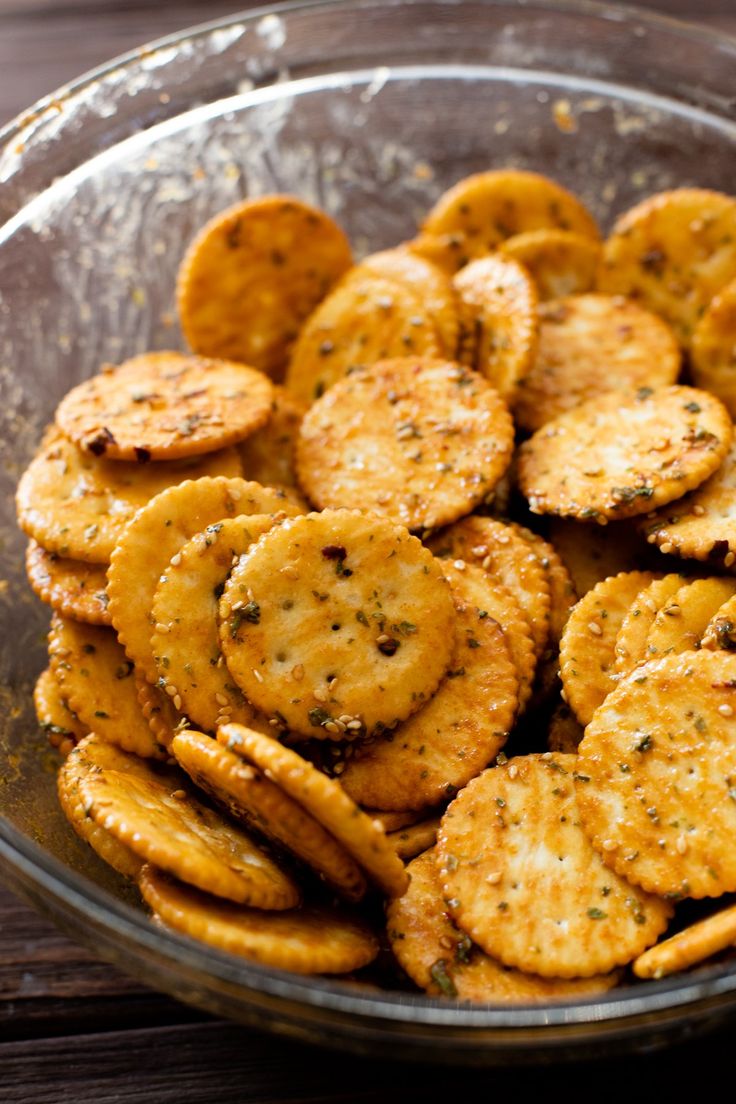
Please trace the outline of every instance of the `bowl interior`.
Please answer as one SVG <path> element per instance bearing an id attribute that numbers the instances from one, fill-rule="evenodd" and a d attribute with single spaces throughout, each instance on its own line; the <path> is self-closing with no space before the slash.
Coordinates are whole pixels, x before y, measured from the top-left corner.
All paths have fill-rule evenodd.
<path id="1" fill-rule="evenodd" d="M 419 220 L 440 192 L 462 176 L 489 167 L 511 166 L 545 172 L 578 193 L 606 227 L 615 214 L 654 190 L 693 185 L 729 190 L 736 143 L 730 91 L 736 51 L 733 44 L 685 32 L 663 20 L 572 3 L 367 2 L 300 5 L 203 29 L 116 64 L 32 113 L 10 133 L 1 161 L 0 231 L 0 483 L 3 529 L 0 559 L 5 630 L 0 656 L 1 809 L 9 842 L 36 841 L 65 867 L 57 893 L 81 874 L 123 903 L 131 893 L 68 829 L 58 812 L 54 784 L 55 757 L 36 730 L 30 691 L 44 663 L 48 612 L 33 598 L 23 578 L 24 539 L 14 527 L 14 486 L 63 392 L 101 366 L 150 349 L 182 346 L 173 302 L 176 269 L 191 235 L 214 213 L 244 196 L 290 191 L 326 209 L 344 226 L 359 254 L 412 238 Z M 694 1007 L 700 999 L 731 990 L 722 969 L 703 974 L 705 988 L 653 987 L 663 1006 Z M 239 975 L 243 1008 L 264 972 Z M 407 1021 L 432 1001 L 404 996 L 399 1004 Z M 557 1018 L 592 1025 L 601 1012 L 583 1009 Z M 476 1027 L 482 1022 L 469 1013 L 454 1022 Z M 545 1017 L 537 1011 L 526 1022 L 543 1030 Z M 113 930 L 123 913 L 109 914 Z"/>

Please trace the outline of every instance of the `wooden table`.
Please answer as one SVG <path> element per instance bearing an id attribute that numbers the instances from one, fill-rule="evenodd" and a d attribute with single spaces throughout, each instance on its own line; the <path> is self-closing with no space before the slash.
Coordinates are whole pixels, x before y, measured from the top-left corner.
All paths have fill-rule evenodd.
<path id="1" fill-rule="evenodd" d="M 483 1099 L 543 1087 L 546 1095 L 600 1101 L 639 1098 L 651 1077 L 660 1093 L 677 1088 L 693 1075 L 716 1091 L 720 1076 L 730 1084 L 732 1030 L 725 1030 L 659 1055 L 540 1071 L 532 1069 L 480 1072 L 412 1068 L 313 1050 L 214 1020 L 126 979 L 72 943 L 0 887 L 0 1101 L 4 1104 L 65 1104 L 69 1102 L 172 1104 L 289 1104 L 295 1102 L 443 1101 L 483 1093 Z M 81 72 L 146 40 L 253 5 L 239 0 L 174 0 L 166 5 L 149 0 L 0 0 L 0 124 L 40 97 Z M 736 33 L 735 0 L 650 0 L 649 7 Z"/>

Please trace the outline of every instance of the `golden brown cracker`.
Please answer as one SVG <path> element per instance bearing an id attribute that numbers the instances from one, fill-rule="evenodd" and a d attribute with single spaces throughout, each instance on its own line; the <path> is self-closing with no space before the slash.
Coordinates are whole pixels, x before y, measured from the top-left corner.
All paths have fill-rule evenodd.
<path id="1" fill-rule="evenodd" d="M 241 830 L 195 799 L 181 783 L 166 776 L 162 779 L 154 771 L 134 773 L 102 766 L 88 771 L 79 778 L 79 795 L 85 807 L 95 822 L 146 861 L 152 862 L 190 884 L 219 896 L 265 909 L 287 909 L 299 903 L 300 895 L 296 884 Z"/>
<path id="2" fill-rule="evenodd" d="M 732 417 L 736 417 L 736 278 L 719 291 L 710 302 L 694 329 L 690 353 L 690 368 L 695 385 L 714 394 L 723 401 Z"/>
<path id="3" fill-rule="evenodd" d="M 685 348 L 690 344 L 695 326 L 716 293 L 736 277 L 736 199 L 718 192 L 694 188 L 682 188 L 650 196 L 619 217 L 604 245 L 598 280 L 598 289 L 609 294 L 622 294 L 633 298 L 668 322 Z"/>
<path id="4" fill-rule="evenodd" d="M 644 387 L 635 392 L 614 392 L 594 398 L 559 416 L 537 431 L 519 450 L 518 482 L 533 512 L 575 517 L 581 520 L 617 520 L 638 515 L 675 500 L 705 481 L 722 464 L 731 443 L 732 425 L 725 407 L 714 397 L 693 388 L 675 385 L 654 390 Z"/>
<path id="5" fill-rule="evenodd" d="M 640 891 L 604 865 L 580 827 L 575 788 L 575 776 L 585 769 L 577 756 L 548 753 L 510 759 L 507 764 L 487 770 L 468 785 L 445 812 L 438 837 L 441 883 L 451 914 L 462 929 L 489 954 L 518 969 L 552 977 L 587 977 L 607 972 L 634 959 L 662 933 L 673 911 L 670 904 Z"/>
<path id="6" fill-rule="evenodd" d="M 108 628 L 88 625 L 63 618 L 56 614 L 49 635 L 49 652 L 50 664 L 71 709 L 85 726 L 102 738 L 124 750 L 145 758 L 163 758 L 167 752 L 156 740 L 139 706 L 132 662 L 128 660 L 113 631 Z"/>
<path id="7" fill-rule="evenodd" d="M 736 906 L 730 906 L 691 925 L 646 951 L 635 960 L 632 967 L 635 975 L 642 979 L 660 978 L 689 968 L 736 944 Z"/>
<path id="8" fill-rule="evenodd" d="M 342 914 L 333 909 L 312 906 L 276 913 L 234 905 L 211 897 L 173 879 L 151 865 L 146 865 L 138 881 L 143 898 L 163 923 L 185 934 L 231 954 L 239 955 L 269 967 L 305 974 L 339 974 L 358 969 L 368 964 L 378 954 L 378 942 L 366 923 L 355 915 Z"/>
<path id="9" fill-rule="evenodd" d="M 317 508 L 361 506 L 415 530 L 445 525 L 469 512 L 489 496 L 510 462 L 513 445 L 513 425 L 504 402 L 480 375 L 453 362 L 420 358 L 388 359 L 340 380 L 309 410 L 302 423 L 297 449 L 297 468 L 301 486 Z"/>
<path id="10" fill-rule="evenodd" d="M 518 705 L 518 680 L 503 631 L 487 610 L 488 595 L 494 585 L 480 568 L 465 566 L 461 571 L 449 564 L 445 567 L 457 613 L 454 648 L 447 673 L 433 697 L 420 710 L 386 736 L 356 747 L 339 778 L 347 793 L 364 806 L 397 810 L 423 808 L 450 798 L 491 761 L 503 747 L 514 722 Z"/>
<path id="11" fill-rule="evenodd" d="M 141 672 L 135 670 L 134 675 L 139 706 L 156 742 L 168 751 L 177 731 L 189 723 L 187 719 L 176 707 L 172 698 L 160 686 L 149 683 Z"/>
<path id="12" fill-rule="evenodd" d="M 736 562 L 736 447 L 733 442 L 723 462 L 712 476 L 691 493 L 646 517 L 641 523 L 641 531 L 649 543 L 654 545 L 663 553 L 715 563 L 731 569 Z"/>
<path id="13" fill-rule="evenodd" d="M 206 734 L 195 731 L 180 731 L 173 740 L 172 751 L 178 762 L 197 786 L 208 794 L 236 820 L 261 833 L 270 841 L 300 859 L 341 896 L 350 901 L 360 901 L 366 890 L 366 882 L 359 868 L 347 852 L 318 822 L 261 772 Z"/>
<path id="14" fill-rule="evenodd" d="M 577 521 L 560 518 L 551 518 L 549 526 L 550 540 L 561 558 L 570 575 L 576 594 L 581 598 L 599 582 L 609 577 L 633 568 L 642 569 L 648 566 L 648 550 L 638 533 L 635 522 L 610 522 L 606 527 L 592 523 L 582 525 Z"/>
<path id="15" fill-rule="evenodd" d="M 18 485 L 16 503 L 20 527 L 47 550 L 63 557 L 92 563 L 107 564 L 117 541 L 126 525 L 143 505 L 166 488 L 186 480 L 209 476 L 235 477 L 241 475 L 241 465 L 236 450 L 229 449 L 192 459 L 145 464 L 106 461 L 85 454 L 52 427 Z"/>
<path id="16" fill-rule="evenodd" d="M 33 698 L 36 715 L 40 726 L 46 733 L 50 744 L 59 750 L 62 755 L 67 755 L 73 746 L 86 736 L 89 730 L 70 709 L 62 693 L 61 688 L 50 666 L 40 674 L 34 686 Z"/>
<path id="17" fill-rule="evenodd" d="M 560 671 L 565 699 L 583 726 L 588 724 L 597 708 L 616 685 L 615 661 L 617 636 L 627 612 L 641 591 L 653 581 L 653 575 L 645 572 L 624 572 L 598 584 L 581 599 L 573 609 L 564 631 L 560 645 Z"/>
<path id="18" fill-rule="evenodd" d="M 417 710 L 433 694 L 450 661 L 455 613 L 450 590 L 440 565 L 414 536 L 386 519 L 353 511 L 329 511 L 289 519 L 263 536 L 235 566 L 220 601 L 220 645 L 232 677 L 253 705 L 303 737 L 354 739 L 393 726 Z"/>
<path id="19" fill-rule="evenodd" d="M 526 231 L 549 228 L 569 230 L 597 239 L 600 235 L 593 218 L 574 195 L 552 180 L 536 173 L 508 169 L 478 173 L 462 179 L 440 197 L 424 221 L 420 234 L 413 246 L 418 252 L 453 272 L 474 259 L 489 254 L 504 240 Z"/>
<path id="20" fill-rule="evenodd" d="M 82 450 L 98 457 L 142 463 L 179 459 L 219 450 L 242 440 L 267 422 L 273 395 L 271 382 L 261 373 L 236 362 L 203 358 L 170 351 L 145 353 L 116 366 L 110 365 L 66 394 L 56 410 L 56 425 Z"/>
<path id="21" fill-rule="evenodd" d="M 440 816 L 435 816 L 408 826 L 389 834 L 389 839 L 393 843 L 400 858 L 405 862 L 414 858 L 421 853 L 434 846 L 440 822 Z"/>
<path id="22" fill-rule="evenodd" d="M 528 620 L 537 657 L 541 656 L 547 646 L 550 628 L 550 587 L 546 573 L 532 544 L 509 524 L 487 517 L 469 516 L 431 538 L 428 544 L 433 553 L 440 558 L 480 566 L 493 578 L 511 591 Z"/>
<path id="23" fill-rule="evenodd" d="M 256 766 L 318 821 L 352 856 L 377 885 L 390 896 L 403 894 L 408 882 L 403 865 L 382 827 L 361 810 L 345 792 L 337 781 L 324 775 L 295 752 L 273 739 L 240 725 L 232 724 L 219 728 L 217 738 L 221 743 Z"/>
<path id="24" fill-rule="evenodd" d="M 352 262 L 351 248 L 343 231 L 325 213 L 291 195 L 272 195 L 243 201 L 213 217 L 192 241 L 180 266 L 177 285 L 177 303 L 182 330 L 192 349 L 201 355 L 231 359 L 254 366 L 277 379 L 282 376 L 292 344 L 303 322 Z"/>
<path id="25" fill-rule="evenodd" d="M 477 1003 L 532 1003 L 571 999 L 607 990 L 616 983 L 616 973 L 587 979 L 560 979 L 544 978 L 509 968 L 487 955 L 453 923 L 443 899 L 434 850 L 429 850 L 412 861 L 408 868 L 411 879 L 409 889 L 402 897 L 390 902 L 387 909 L 387 930 L 392 949 L 401 966 L 413 981 L 430 995 Z"/>
<path id="26" fill-rule="evenodd" d="M 120 640 L 129 656 L 152 683 L 157 682 L 158 674 L 151 646 L 151 612 L 156 587 L 172 558 L 195 534 L 224 519 L 242 514 L 298 514 L 299 508 L 290 502 L 285 492 L 240 479 L 204 478 L 180 484 L 161 493 L 143 507 L 125 530 L 114 549 L 108 573 L 109 611 Z"/>
<path id="27" fill-rule="evenodd" d="M 293 487 L 297 486 L 294 458 L 295 445 L 302 418 L 306 408 L 283 387 L 276 385 L 274 389 L 269 419 L 267 423 L 239 444 L 238 448 L 245 478 L 268 486 Z"/>
<path id="28" fill-rule="evenodd" d="M 711 619 L 729 599 L 736 595 L 736 579 L 708 578 L 695 580 L 684 584 L 659 609 L 648 633 L 645 645 L 645 659 L 649 660 L 697 649 Z"/>
<path id="29" fill-rule="evenodd" d="M 26 572 L 30 585 L 39 598 L 63 616 L 93 624 L 106 625 L 111 624 L 107 605 L 105 565 L 90 564 L 61 557 L 44 549 L 37 542 L 30 540 L 26 552 Z"/>
<path id="30" fill-rule="evenodd" d="M 658 316 L 621 297 L 587 294 L 546 302 L 539 307 L 540 328 L 536 354 L 522 382 L 513 406 L 516 421 L 523 429 L 535 431 L 559 415 L 598 395 L 611 391 L 632 389 L 646 385 L 654 388 L 675 384 L 679 373 L 681 354 L 673 332 Z"/>
<path id="31" fill-rule="evenodd" d="M 594 286 L 601 249 L 600 243 L 591 237 L 565 230 L 549 228 L 525 232 L 507 239 L 499 244 L 499 253 L 523 264 L 535 282 L 541 302 L 573 295 L 581 295 L 591 290 Z"/>
<path id="32" fill-rule="evenodd" d="M 510 527 L 515 533 L 529 544 L 538 561 L 544 570 L 550 593 L 549 632 L 548 650 L 556 651 L 571 610 L 577 601 L 577 596 L 570 573 L 553 545 L 531 530 L 517 523 L 511 522 Z"/>
<path id="33" fill-rule="evenodd" d="M 611 868 L 634 883 L 662 895 L 696 897 L 719 896 L 736 888 L 736 853 L 732 845 L 736 824 L 734 784 L 736 777 L 736 659 L 725 652 L 699 651 L 670 656 L 638 667 L 617 686 L 596 713 L 579 748 L 579 805 L 583 825 L 595 848 Z"/>
<path id="34" fill-rule="evenodd" d="M 224 519 L 208 526 L 180 548 L 161 575 L 153 598 L 151 644 L 159 676 L 157 684 L 195 724 L 209 731 L 230 720 L 251 724 L 254 714 L 228 670 L 220 648 L 217 619 L 219 599 L 233 566 L 260 536 L 278 523 L 280 515 L 254 514 Z"/>
<path id="35" fill-rule="evenodd" d="M 534 362 L 538 339 L 538 296 L 533 280 L 523 266 L 513 259 L 496 254 L 470 262 L 455 276 L 453 284 L 458 296 L 461 325 L 461 360 L 484 375 L 506 401 L 513 402 Z"/>
<path id="36" fill-rule="evenodd" d="M 616 637 L 615 652 L 615 671 L 618 676 L 628 674 L 635 666 L 651 657 L 647 657 L 647 639 L 658 613 L 683 585 L 685 581 L 684 577 L 678 574 L 670 574 L 662 578 L 656 579 L 643 588 L 635 598 L 624 617 Z"/>

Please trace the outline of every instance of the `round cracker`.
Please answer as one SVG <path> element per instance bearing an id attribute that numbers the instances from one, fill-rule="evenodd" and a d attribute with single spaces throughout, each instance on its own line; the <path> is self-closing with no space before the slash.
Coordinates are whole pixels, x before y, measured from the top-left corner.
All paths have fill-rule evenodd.
<path id="1" fill-rule="evenodd" d="M 303 737 L 353 738 L 391 727 L 417 710 L 435 691 L 448 666 L 453 645 L 454 609 L 450 589 L 440 566 L 422 544 L 406 530 L 385 519 L 346 510 L 325 512 L 289 519 L 263 536 L 235 566 L 220 601 L 220 645 L 233 679 L 256 707 Z"/>
<path id="2" fill-rule="evenodd" d="M 166 351 L 142 354 L 118 366 L 106 365 L 101 372 L 69 391 L 56 410 L 56 425 L 82 450 L 107 459 L 145 463 L 199 455 L 221 449 L 247 437 L 268 420 L 273 388 L 266 376 L 242 364 Z"/>
<path id="3" fill-rule="evenodd" d="M 678 589 L 674 595 L 666 601 L 657 613 L 648 633 L 645 646 L 645 658 L 649 660 L 697 649 L 711 619 L 729 599 L 736 595 L 736 579 L 706 578 L 686 583 Z"/>
<path id="4" fill-rule="evenodd" d="M 534 281 L 541 301 L 583 294 L 593 289 L 601 250 L 600 243 L 592 238 L 570 231 L 548 228 L 526 232 L 512 237 L 499 244 L 499 252 L 504 256 L 514 259 L 525 267 Z"/>
<path id="5" fill-rule="evenodd" d="M 299 903 L 300 895 L 296 884 L 241 830 L 195 799 L 177 780 L 138 768 L 134 773 L 123 763 L 123 769 L 97 765 L 80 775 L 78 782 L 79 795 L 86 809 L 95 822 L 144 860 L 152 862 L 190 884 L 219 896 L 264 909 L 288 909 Z"/>
<path id="6" fill-rule="evenodd" d="M 453 796 L 491 761 L 503 747 L 516 717 L 518 702 L 518 680 L 502 629 L 487 611 L 487 597 L 494 585 L 480 568 L 464 567 L 461 571 L 447 563 L 445 568 L 457 612 L 454 647 L 448 672 L 433 697 L 420 710 L 385 737 L 356 747 L 339 779 L 347 793 L 364 806 L 397 810 L 425 808 Z"/>
<path id="7" fill-rule="evenodd" d="M 598 584 L 579 601 L 572 611 L 562 636 L 560 647 L 560 671 L 565 699 L 582 725 L 587 725 L 598 707 L 616 685 L 615 663 L 617 638 L 625 616 L 641 591 L 654 580 L 650 572 L 624 572 Z"/>
<path id="8" fill-rule="evenodd" d="M 108 742 L 144 758 L 164 758 L 167 750 L 157 742 L 139 706 L 133 664 L 127 658 L 113 631 L 108 628 L 88 625 L 70 620 L 55 614 L 49 635 L 49 651 L 50 665 L 71 709 L 86 727 Z"/>
<path id="9" fill-rule="evenodd" d="M 223 357 L 248 364 L 280 379 L 292 345 L 301 325 L 337 280 L 352 264 L 350 245 L 343 231 L 322 211 L 290 195 L 271 195 L 243 201 L 216 215 L 204 227 L 190 245 L 180 267 L 177 284 L 177 303 L 182 330 L 193 351 L 207 356 Z"/>
<path id="10" fill-rule="evenodd" d="M 134 674 L 139 706 L 157 743 L 169 751 L 174 737 L 179 728 L 188 724 L 187 720 L 175 706 L 172 698 L 157 685 L 151 685 L 138 670 Z"/>
<path id="11" fill-rule="evenodd" d="M 26 572 L 30 585 L 39 598 L 63 616 L 92 624 L 109 625 L 111 621 L 107 607 L 106 581 L 106 569 L 105 565 L 89 564 L 61 557 L 44 549 L 32 539 L 26 549 Z"/>
<path id="12" fill-rule="evenodd" d="M 299 859 L 316 873 L 341 896 L 348 900 L 359 901 L 365 894 L 366 882 L 359 868 L 342 846 L 296 802 L 270 781 L 256 767 L 243 763 L 241 758 L 209 736 L 199 731 L 180 731 L 174 738 L 171 749 L 179 764 L 198 787 L 206 792 L 237 821 L 258 832 Z"/>
<path id="13" fill-rule="evenodd" d="M 435 845 L 441 817 L 437 816 L 416 823 L 389 834 L 389 839 L 393 843 L 400 858 L 405 862 L 413 859 L 420 854 Z"/>
<path id="14" fill-rule="evenodd" d="M 736 596 L 726 601 L 716 613 L 706 627 L 700 642 L 701 647 L 710 650 L 736 651 Z"/>
<path id="15" fill-rule="evenodd" d="M 549 639 L 550 599 L 550 587 L 545 570 L 530 543 L 510 525 L 491 518 L 471 516 L 463 519 L 432 538 L 427 544 L 436 557 L 453 560 L 455 564 L 464 563 L 480 566 L 493 578 L 511 591 L 528 620 L 537 657 L 542 655 Z"/>
<path id="16" fill-rule="evenodd" d="M 723 401 L 732 417 L 736 417 L 736 279 L 734 279 L 713 298 L 695 327 L 690 352 L 690 366 L 694 384 L 714 394 Z"/>
<path id="17" fill-rule="evenodd" d="M 136 878 L 143 864 L 138 855 L 92 819 L 79 792 L 79 780 L 96 768 L 108 768 L 135 771 L 137 767 L 136 760 L 122 753 L 112 745 L 94 735 L 89 735 L 78 744 L 69 755 L 60 769 L 57 778 L 58 797 L 64 814 L 78 836 L 90 845 L 104 861 L 119 873 L 129 878 Z"/>
<path id="18" fill-rule="evenodd" d="M 649 891 L 671 896 L 710 897 L 736 890 L 736 852 L 733 847 L 736 819 L 734 780 L 736 776 L 736 659 L 727 653 L 702 651 L 672 655 L 637 668 L 610 694 L 588 726 L 579 750 L 578 798 L 583 825 L 596 850 L 613 870 Z"/>
<path id="19" fill-rule="evenodd" d="M 461 324 L 461 360 L 484 375 L 506 401 L 512 402 L 534 361 L 538 337 L 538 296 L 533 280 L 524 267 L 513 259 L 498 254 L 472 261 L 455 276 L 453 284 L 458 295 Z"/>
<path id="20" fill-rule="evenodd" d="M 441 196 L 424 221 L 419 238 L 413 245 L 416 250 L 452 272 L 474 259 L 489 254 L 504 240 L 526 231 L 548 228 L 570 230 L 595 239 L 599 237 L 598 229 L 592 217 L 576 197 L 557 183 L 540 174 L 516 170 L 498 170 L 475 174 L 461 180 Z"/>
<path id="21" fill-rule="evenodd" d="M 653 943 L 665 928 L 673 910 L 669 903 L 645 894 L 604 865 L 581 829 L 573 778 L 584 769 L 577 756 L 549 753 L 513 758 L 507 764 L 487 770 L 469 784 L 444 814 L 438 838 L 441 883 L 447 904 L 458 925 L 489 954 L 514 967 L 544 976 L 589 977 L 625 965 Z"/>
<path id="22" fill-rule="evenodd" d="M 644 979 L 659 978 L 687 969 L 736 944 L 736 906 L 731 906 L 703 919 L 661 942 L 638 957 L 632 967 L 636 976 Z"/>
<path id="23" fill-rule="evenodd" d="M 295 752 L 271 738 L 240 725 L 233 724 L 220 727 L 217 735 L 218 741 L 259 768 L 265 775 L 298 803 L 334 836 L 380 888 L 390 896 L 399 895 L 405 891 L 408 881 L 403 865 L 382 827 L 361 810 L 336 781 L 323 774 Z"/>
<path id="24" fill-rule="evenodd" d="M 602 393 L 648 386 L 655 388 L 675 384 L 680 370 L 681 353 L 673 333 L 658 316 L 621 297 L 587 294 L 551 301 L 539 307 L 540 329 L 536 354 L 519 390 L 514 406 L 515 419 L 523 429 L 535 431 L 559 415 Z"/>
<path id="25" fill-rule="evenodd" d="M 635 392 L 613 392 L 588 401 L 550 421 L 519 449 L 518 481 L 532 512 L 601 520 L 633 517 L 676 499 L 705 481 L 722 464 L 732 440 L 732 424 L 724 406 L 714 397 L 693 388 L 675 385 L 658 389 L 642 388 Z"/>
<path id="26" fill-rule="evenodd" d="M 266 424 L 239 444 L 238 449 L 242 463 L 244 477 L 267 486 L 296 487 L 297 483 L 294 459 L 295 446 L 301 421 L 306 408 L 278 384 L 273 390 L 270 417 Z"/>
<path id="27" fill-rule="evenodd" d="M 636 596 L 624 617 L 618 632 L 615 645 L 615 672 L 618 677 L 628 674 L 635 666 L 651 657 L 647 657 L 647 639 L 659 611 L 677 592 L 685 583 L 684 577 L 678 574 L 669 574 L 663 578 L 654 580 L 642 589 Z"/>
<path id="28" fill-rule="evenodd" d="M 649 543 L 657 546 L 661 552 L 699 560 L 720 563 L 729 568 L 736 564 L 736 442 L 731 447 L 722 464 L 714 474 L 690 494 L 649 516 L 641 524 L 641 531 Z"/>
<path id="29" fill-rule="evenodd" d="M 109 462 L 84 453 L 52 427 L 47 433 L 38 453 L 20 480 L 16 496 L 19 526 L 47 550 L 63 557 L 92 563 L 107 564 L 117 541 L 128 522 L 143 505 L 166 488 L 186 480 L 209 476 L 235 477 L 241 474 L 240 459 L 233 448 L 198 458 L 141 465 L 122 462 Z"/>
<path id="30" fill-rule="evenodd" d="M 619 217 L 604 245 L 598 280 L 599 290 L 611 294 L 621 294 L 631 297 L 669 322 L 681 343 L 688 347 L 696 324 L 716 293 L 736 277 L 736 199 L 714 191 L 684 188 L 650 196 Z"/>
<path id="31" fill-rule="evenodd" d="M 176 881 L 151 865 L 146 865 L 140 875 L 139 886 L 144 899 L 163 923 L 185 934 L 231 954 L 242 956 L 266 966 L 304 974 L 339 974 L 362 968 L 375 958 L 379 948 L 378 942 L 368 926 L 361 919 L 316 906 L 307 906 L 293 911 L 272 913 L 230 904 L 210 897 Z"/>
<path id="32" fill-rule="evenodd" d="M 553 545 L 560 556 L 571 577 L 576 594 L 581 598 L 599 582 L 609 577 L 631 569 L 642 569 L 649 566 L 649 551 L 639 535 L 634 522 L 610 522 L 606 527 L 595 524 L 582 525 L 577 521 L 559 518 L 551 518 L 549 528 L 549 534 Z"/>
<path id="33" fill-rule="evenodd" d="M 151 612 L 156 587 L 172 558 L 195 534 L 224 519 L 242 514 L 297 514 L 300 508 L 290 502 L 285 492 L 240 479 L 204 478 L 179 484 L 159 494 L 142 508 L 126 528 L 114 549 L 108 572 L 109 611 L 120 640 L 129 656 L 152 684 L 159 678 L 151 644 Z"/>
<path id="34" fill-rule="evenodd" d="M 566 979 L 544 978 L 509 968 L 487 955 L 452 922 L 443 899 L 434 851 L 426 851 L 409 864 L 410 887 L 402 897 L 389 903 L 387 911 L 387 930 L 392 949 L 401 966 L 413 981 L 430 995 L 478 1003 L 534 1003 L 578 998 L 605 991 L 616 983 L 617 973 L 586 979 Z"/>
<path id="35" fill-rule="evenodd" d="M 550 593 L 549 628 L 549 645 L 556 651 L 571 610 L 577 601 L 577 597 L 570 573 L 553 545 L 531 530 L 517 523 L 513 522 L 509 524 L 514 533 L 529 544 L 533 553 L 544 570 Z"/>
<path id="36" fill-rule="evenodd" d="M 359 264 L 361 271 L 393 280 L 397 283 L 414 291 L 422 301 L 425 310 L 429 312 L 436 330 L 442 354 L 451 357 L 457 348 L 459 324 L 456 301 L 451 281 L 442 268 L 415 253 L 410 242 L 396 247 L 368 255 Z"/>
<path id="37" fill-rule="evenodd" d="M 35 684 L 33 694 L 34 705 L 39 725 L 46 733 L 52 746 L 57 748 L 63 755 L 68 754 L 72 747 L 87 735 L 89 730 L 69 708 L 54 674 L 50 667 L 42 672 Z"/>
<path id="38" fill-rule="evenodd" d="M 224 519 L 209 526 L 181 547 L 160 577 L 153 599 L 151 645 L 159 674 L 158 685 L 173 699 L 195 724 L 209 731 L 230 720 L 251 724 L 255 714 L 234 682 L 221 653 L 217 619 L 219 599 L 234 565 L 259 537 L 284 519 L 279 515 L 256 514 Z"/>
<path id="39" fill-rule="evenodd" d="M 297 465 L 300 484 L 318 508 L 360 505 L 413 529 L 431 528 L 454 521 L 488 498 L 509 464 L 513 446 L 513 424 L 504 402 L 480 375 L 452 362 L 406 358 L 379 362 L 370 369 L 358 371 L 337 382 L 305 415 L 297 447 Z"/>

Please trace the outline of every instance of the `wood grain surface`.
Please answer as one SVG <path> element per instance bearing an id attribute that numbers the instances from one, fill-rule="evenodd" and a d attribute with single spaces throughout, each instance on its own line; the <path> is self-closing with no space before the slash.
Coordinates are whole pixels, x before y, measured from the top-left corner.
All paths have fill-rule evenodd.
<path id="1" fill-rule="evenodd" d="M 319 1051 L 214 1020 L 127 979 L 56 932 L 54 928 L 0 886 L 0 1104 L 123 1104 L 145 1100 L 146 1104 L 293 1104 L 297 1102 L 445 1102 L 462 1098 L 493 1099 L 543 1090 L 546 1099 L 602 1101 L 640 1098 L 650 1083 L 680 1099 L 679 1088 L 693 1075 L 716 1091 L 720 1079 L 730 1084 L 733 1025 L 662 1054 L 598 1063 L 578 1063 L 573 1073 L 565 1066 L 488 1071 L 417 1068 Z M 141 0 L 0 0 L 0 124 L 79 73 L 146 41 L 196 23 L 255 6 L 239 0 L 173 0 L 169 3 Z M 736 0 L 650 0 L 649 8 L 736 33 Z"/>

